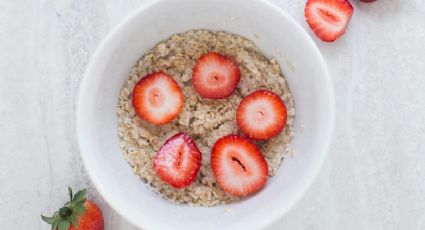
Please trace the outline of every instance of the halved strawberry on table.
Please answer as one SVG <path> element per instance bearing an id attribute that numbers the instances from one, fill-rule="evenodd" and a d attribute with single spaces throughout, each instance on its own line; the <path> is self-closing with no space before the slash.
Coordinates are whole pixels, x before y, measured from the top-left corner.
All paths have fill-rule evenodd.
<path id="1" fill-rule="evenodd" d="M 209 52 L 199 58 L 193 70 L 192 77 L 192 84 L 195 91 L 200 95 L 205 98 L 214 99 L 219 99 L 227 97 L 231 95 L 234 91 L 240 80 L 240 69 L 233 61 L 226 57 L 216 52 Z"/>
<path id="2" fill-rule="evenodd" d="M 264 140 L 275 136 L 281 132 L 286 125 L 287 113 L 285 104 L 278 95 L 268 90 L 258 90 L 245 97 L 240 103 L 236 112 L 236 122 L 240 130 L 248 137 L 257 140 Z"/>
<path id="3" fill-rule="evenodd" d="M 348 0 L 308 0 L 305 6 L 305 16 L 306 20 L 310 27 L 317 36 L 323 41 L 328 42 L 332 42 L 344 34 L 347 26 L 350 20 L 353 13 L 353 8 Z"/>
<path id="4" fill-rule="evenodd" d="M 214 175 L 218 183 L 223 190 L 228 193 L 237 196 L 245 196 L 257 192 L 264 186 L 267 181 L 268 173 L 268 165 L 260 151 L 252 141 L 238 135 L 232 134 L 221 138 L 213 145 L 211 155 L 211 167 Z"/>
<path id="5" fill-rule="evenodd" d="M 135 86 L 133 90 L 132 102 L 138 116 L 142 119 L 154 125 L 162 125 L 170 122 L 178 116 L 182 109 L 184 101 L 184 97 L 182 91 L 176 81 L 172 77 L 161 71 L 158 71 L 150 74 L 142 78 Z"/>
<path id="6" fill-rule="evenodd" d="M 153 162 L 156 173 L 163 181 L 175 188 L 181 188 L 189 186 L 196 178 L 201 166 L 202 156 L 195 142 L 192 137 L 185 133 L 178 133 L 166 141 L 157 153 Z"/>

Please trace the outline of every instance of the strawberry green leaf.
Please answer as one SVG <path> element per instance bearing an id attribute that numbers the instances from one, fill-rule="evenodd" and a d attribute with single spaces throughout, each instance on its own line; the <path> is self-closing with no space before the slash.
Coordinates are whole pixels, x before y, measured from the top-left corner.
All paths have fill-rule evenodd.
<path id="1" fill-rule="evenodd" d="M 54 230 L 56 230 L 59 222 L 60 222 L 60 219 L 59 218 L 57 219 L 53 222 L 52 227 L 51 229 Z"/>
<path id="2" fill-rule="evenodd" d="M 59 222 L 58 227 L 59 230 L 68 230 L 70 227 L 70 222 L 67 220 L 63 220 Z"/>
<path id="3" fill-rule="evenodd" d="M 86 198 L 84 197 L 81 198 L 77 200 L 78 199 L 74 199 L 74 201 L 72 203 L 76 206 L 79 204 L 84 203 L 86 200 Z"/>
<path id="4" fill-rule="evenodd" d="M 74 196 L 72 201 L 75 202 L 77 202 L 85 199 L 86 195 L 86 189 L 84 189 L 79 191 L 78 191 Z"/>
<path id="5" fill-rule="evenodd" d="M 75 228 L 79 227 L 78 226 L 78 222 L 76 217 L 73 213 L 71 216 L 70 214 L 70 220 L 72 224 L 74 227 Z"/>
<path id="6" fill-rule="evenodd" d="M 83 202 L 82 204 L 79 204 L 78 207 L 77 205 L 75 209 L 78 214 L 81 215 L 84 213 L 85 209 Z"/>
<path id="7" fill-rule="evenodd" d="M 48 217 L 41 215 L 41 217 L 43 220 L 44 221 L 49 224 L 53 224 L 56 219 L 55 217 Z"/>
<path id="8" fill-rule="evenodd" d="M 68 190 L 70 198 L 70 202 L 71 201 L 73 200 L 73 194 L 72 190 L 68 185 Z"/>

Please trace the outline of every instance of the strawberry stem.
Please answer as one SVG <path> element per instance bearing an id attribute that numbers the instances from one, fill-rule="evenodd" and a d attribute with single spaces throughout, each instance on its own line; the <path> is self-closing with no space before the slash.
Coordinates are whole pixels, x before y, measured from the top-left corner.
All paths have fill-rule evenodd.
<path id="1" fill-rule="evenodd" d="M 70 202 L 72 202 L 73 197 L 73 193 L 71 188 L 68 186 L 68 190 L 70 198 Z"/>
<path id="2" fill-rule="evenodd" d="M 70 208 L 66 207 L 63 207 L 59 209 L 59 215 L 63 218 L 65 218 L 71 215 L 72 211 Z"/>

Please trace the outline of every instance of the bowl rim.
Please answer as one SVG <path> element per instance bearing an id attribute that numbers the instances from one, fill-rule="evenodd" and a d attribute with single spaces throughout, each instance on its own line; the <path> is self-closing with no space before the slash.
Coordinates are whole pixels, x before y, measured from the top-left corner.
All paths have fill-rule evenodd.
<path id="1" fill-rule="evenodd" d="M 91 57 L 80 83 L 76 109 L 76 132 L 78 141 L 79 151 L 85 169 L 94 186 L 100 195 L 108 204 L 115 211 L 123 218 L 134 226 L 144 229 L 149 229 L 153 226 L 142 225 L 126 215 L 116 202 L 109 199 L 104 191 L 104 187 L 101 182 L 97 179 L 96 174 L 90 168 L 86 156 L 83 151 L 81 139 L 82 133 L 80 129 L 83 117 L 83 113 L 81 108 L 88 88 L 88 79 L 90 75 L 96 67 L 97 62 L 106 46 L 117 36 L 119 36 L 119 31 L 123 26 L 131 21 L 138 15 L 152 6 L 167 0 L 149 0 L 142 4 L 109 31 L 105 38 L 100 43 Z M 328 107 L 329 113 L 327 130 L 325 140 L 322 149 L 324 152 L 317 162 L 317 166 L 313 171 L 312 176 L 306 179 L 306 181 L 301 187 L 301 192 L 297 194 L 293 202 L 278 212 L 269 213 L 267 220 L 262 222 L 262 227 L 265 228 L 271 225 L 284 216 L 299 202 L 318 175 L 328 154 L 334 128 L 335 106 L 335 102 L 333 85 L 326 62 L 321 52 L 312 38 L 302 26 L 291 16 L 280 7 L 266 0 L 254 0 L 260 4 L 264 4 L 277 12 L 284 18 L 290 22 L 299 33 L 306 37 L 306 41 L 314 50 L 319 60 L 318 64 L 324 71 L 323 79 L 326 83 L 329 99 L 329 103 Z"/>

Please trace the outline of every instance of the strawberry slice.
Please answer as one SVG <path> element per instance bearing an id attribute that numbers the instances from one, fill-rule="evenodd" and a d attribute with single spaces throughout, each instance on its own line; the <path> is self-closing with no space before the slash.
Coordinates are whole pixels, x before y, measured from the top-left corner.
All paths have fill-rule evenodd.
<path id="1" fill-rule="evenodd" d="M 226 192 L 238 196 L 245 196 L 256 192 L 264 186 L 267 180 L 268 174 L 268 166 L 266 161 L 258 148 L 250 140 L 238 135 L 232 134 L 219 139 L 213 146 L 211 154 L 211 167 L 219 185 Z"/>
<path id="2" fill-rule="evenodd" d="M 178 133 L 166 141 L 157 153 L 153 162 L 154 168 L 158 176 L 166 183 L 176 188 L 182 188 L 190 185 L 195 179 L 200 169 L 202 158 L 201 154 L 194 140 L 186 133 Z"/>
<path id="3" fill-rule="evenodd" d="M 174 81 L 172 77 L 161 71 L 157 71 L 144 77 L 134 86 L 133 93 L 132 102 L 136 112 L 139 117 L 144 120 L 155 125 L 162 125 L 170 122 L 178 116 L 183 106 L 184 100 L 183 94 L 178 84 Z"/>
<path id="4" fill-rule="evenodd" d="M 286 124 L 286 120 L 287 116 L 286 107 L 284 103 L 279 96 L 268 90 L 258 90 L 245 97 L 240 103 L 236 112 L 236 122 L 241 131 L 250 138 L 257 140 L 262 140 L 273 137 L 281 132 Z"/>
<path id="5" fill-rule="evenodd" d="M 310 27 L 318 37 L 322 40 L 326 42 L 332 42 L 344 34 L 348 23 L 350 20 L 353 13 L 353 8 L 348 0 L 308 0 L 305 7 L 305 14 L 306 20 Z"/>
<path id="6" fill-rule="evenodd" d="M 205 98 L 215 99 L 219 99 L 227 97 L 231 95 L 235 89 L 240 80 L 240 69 L 234 62 L 218 53 L 214 52 L 211 52 L 206 54 L 199 58 L 193 70 L 192 77 L 192 84 L 196 92 L 200 95 Z"/>

